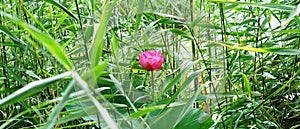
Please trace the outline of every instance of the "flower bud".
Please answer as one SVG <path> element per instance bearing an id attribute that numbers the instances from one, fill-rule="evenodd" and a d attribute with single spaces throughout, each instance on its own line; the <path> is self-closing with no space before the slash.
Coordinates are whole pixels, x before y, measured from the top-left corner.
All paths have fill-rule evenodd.
<path id="1" fill-rule="evenodd" d="M 146 51 L 140 54 L 139 57 L 139 61 L 142 67 L 146 70 L 151 71 L 156 70 L 160 70 L 162 69 L 162 65 L 164 62 L 164 57 L 160 51 L 150 50 L 152 51 Z"/>

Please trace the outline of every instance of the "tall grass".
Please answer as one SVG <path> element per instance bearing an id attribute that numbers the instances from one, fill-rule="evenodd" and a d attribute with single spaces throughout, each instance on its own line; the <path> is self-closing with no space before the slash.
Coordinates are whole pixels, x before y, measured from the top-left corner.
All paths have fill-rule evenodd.
<path id="1" fill-rule="evenodd" d="M 141 128 L 175 128 L 179 129 L 190 128 L 294 128 L 300 127 L 299 118 L 299 62 L 299 18 L 300 8 L 298 0 L 266 1 L 191 0 L 187 1 L 159 0 L 145 0 L 135 1 L 131 0 L 77 1 L 57 1 L 47 0 L 43 1 L 3 0 L 0 7 L 0 35 L 1 43 L 0 54 L 1 58 L 0 65 L 0 128 Z M 165 62 L 162 70 L 150 72 L 142 69 L 137 58 L 141 52 L 152 49 L 161 51 L 165 57 Z"/>

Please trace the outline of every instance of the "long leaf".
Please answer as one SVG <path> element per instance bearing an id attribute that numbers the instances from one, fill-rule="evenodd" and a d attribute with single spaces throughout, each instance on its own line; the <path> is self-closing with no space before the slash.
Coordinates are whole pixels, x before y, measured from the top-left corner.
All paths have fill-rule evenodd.
<path id="1" fill-rule="evenodd" d="M 262 106 L 260 105 L 262 105 L 268 101 L 270 100 L 268 99 L 270 99 L 276 95 L 281 91 L 283 90 L 293 82 L 295 78 L 295 75 L 298 75 L 300 73 L 300 69 L 298 70 L 297 71 L 294 75 L 294 76 L 289 79 L 283 86 L 279 87 L 276 91 L 272 93 L 267 97 L 263 100 L 265 101 L 263 101 L 256 106 L 255 107 L 250 114 L 247 115 L 249 115 L 255 111 L 259 108 Z"/>
<path id="2" fill-rule="evenodd" d="M 27 24 L 20 20 L 10 15 L 3 12 L 0 12 L 0 14 L 2 14 L 8 18 L 12 21 L 24 28 L 27 32 L 31 34 L 36 40 L 42 43 L 46 46 L 46 47 L 58 60 L 67 70 L 72 70 L 72 64 L 70 60 L 66 55 L 64 51 L 62 49 L 60 45 L 53 39 L 47 35 L 46 35 L 41 32 L 36 28 L 32 26 Z"/>
<path id="3" fill-rule="evenodd" d="M 152 106 L 147 108 L 142 109 L 136 112 L 131 114 L 130 117 L 135 118 L 141 117 L 142 116 L 150 112 L 158 109 L 162 109 L 166 106 L 165 104 L 161 104 L 161 105 Z M 169 107 L 170 108 L 185 105 L 183 104 L 187 104 L 184 102 L 176 102 L 169 104 L 168 108 Z"/>
<path id="4" fill-rule="evenodd" d="M 22 45 L 26 45 L 26 43 L 25 43 L 21 40 L 13 33 L 9 30 L 6 26 L 0 25 L 0 32 L 4 33 L 5 34 L 11 38 L 14 42 L 19 44 Z"/>
<path id="5" fill-rule="evenodd" d="M 103 13 L 102 14 L 100 19 L 100 23 L 101 23 L 97 30 L 94 41 L 92 46 L 91 55 L 90 53 L 91 65 L 91 69 L 95 67 L 99 62 L 102 55 L 104 43 L 104 38 L 106 31 L 107 25 L 111 14 L 115 4 L 116 4 L 116 0 L 114 0 L 112 4 L 111 4 L 106 0 L 105 4 L 102 10 Z"/>
<path id="6" fill-rule="evenodd" d="M 199 70 L 198 70 L 192 73 L 183 83 L 179 89 L 179 90 L 176 91 L 176 92 L 166 104 L 163 110 L 159 111 L 162 112 L 165 110 L 166 110 L 170 103 L 172 103 L 184 89 L 190 85 L 190 84 L 194 79 L 195 78 L 205 69 L 201 69 Z"/>
<path id="7" fill-rule="evenodd" d="M 58 105 L 54 108 L 48 118 L 47 123 L 47 124 L 43 126 L 43 128 L 48 129 L 54 128 L 53 127 L 55 124 L 55 122 L 58 116 L 59 116 L 59 112 L 65 107 L 63 106 L 67 103 L 67 99 L 68 100 L 73 88 L 74 82 L 73 80 L 72 80 L 67 87 L 63 95 L 62 99 Z"/>
<path id="8" fill-rule="evenodd" d="M 117 129 L 118 127 L 117 123 L 115 122 L 109 114 L 109 112 L 101 105 L 103 104 L 100 104 L 96 98 L 91 94 L 89 94 L 93 92 L 89 89 L 89 88 L 88 84 L 75 72 L 73 72 L 73 77 L 74 79 L 79 85 L 86 93 L 88 96 L 88 97 L 92 102 L 96 108 L 99 112 L 102 117 L 107 124 L 108 124 L 109 128 Z"/>
<path id="9" fill-rule="evenodd" d="M 269 3 L 271 4 L 267 3 L 269 4 L 256 3 L 242 2 L 236 2 L 236 0 L 210 0 L 208 1 L 214 2 L 218 2 L 227 3 L 241 5 L 246 5 L 256 7 L 265 8 L 273 10 L 287 11 L 291 12 L 291 11 L 295 10 L 295 7 L 290 5 L 281 4 L 277 4 Z"/>
<path id="10" fill-rule="evenodd" d="M 200 61 L 198 60 L 195 61 L 190 63 L 179 72 L 178 75 L 171 80 L 164 89 L 165 90 L 160 91 L 158 95 L 158 97 L 161 97 L 163 94 L 164 93 L 168 90 L 178 82 L 179 82 L 184 75 L 189 71 L 190 71 L 190 68 L 194 65 Z"/>
<path id="11" fill-rule="evenodd" d="M 75 16 L 77 15 L 75 15 L 71 12 L 64 6 L 56 1 L 52 0 L 44 0 L 47 2 L 61 9 L 67 13 L 69 15 L 75 19 L 77 20 L 79 19 Z"/>
<path id="12" fill-rule="evenodd" d="M 136 36 L 138 29 L 141 22 L 142 14 L 143 16 L 144 4 L 144 0 L 139 0 L 137 13 L 135 14 L 137 15 L 136 18 L 135 33 Z"/>
<path id="13" fill-rule="evenodd" d="M 234 49 L 243 50 L 251 51 L 255 52 L 272 53 L 282 55 L 300 55 L 300 50 L 296 49 L 284 48 L 256 48 L 250 47 L 238 46 L 238 44 L 229 43 L 225 42 L 214 42 L 210 41 L 210 42 L 218 45 L 223 46 Z"/>
<path id="14" fill-rule="evenodd" d="M 251 88 L 249 80 L 245 74 L 242 74 L 243 79 L 246 92 L 247 92 L 249 98 L 251 98 Z"/>
<path id="15" fill-rule="evenodd" d="M 173 127 L 174 128 L 186 115 L 191 109 L 193 104 L 198 96 L 200 92 L 205 86 L 206 85 L 203 85 L 199 88 L 198 88 L 196 92 L 194 92 L 193 96 L 189 99 L 185 105 L 184 104 L 183 111 L 182 109 L 178 118 L 177 116 L 176 122 Z"/>
<path id="16" fill-rule="evenodd" d="M 65 73 L 57 75 L 57 76 L 52 77 L 42 80 L 37 81 L 30 83 L 27 85 L 6 97 L 0 100 L 0 107 L 5 106 L 9 104 L 13 104 L 15 102 L 22 100 L 27 97 L 31 96 L 41 91 L 46 87 L 49 85 L 47 84 L 49 84 L 62 79 L 70 76 L 71 74 L 71 72 L 65 72 Z"/>

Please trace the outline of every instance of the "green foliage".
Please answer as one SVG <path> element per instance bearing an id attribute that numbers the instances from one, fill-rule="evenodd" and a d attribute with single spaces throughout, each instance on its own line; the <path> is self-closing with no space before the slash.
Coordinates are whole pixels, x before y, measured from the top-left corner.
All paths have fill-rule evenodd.
<path id="1" fill-rule="evenodd" d="M 26 85 L 15 92 L 14 92 L 8 96 L 0 100 L 0 106 L 5 106 L 9 104 L 13 104 L 14 102 L 22 100 L 27 97 L 31 96 L 41 91 L 47 86 L 52 83 L 58 80 L 62 79 L 71 75 L 71 72 L 67 72 L 62 74 L 61 74 L 53 77 L 38 81 L 33 82 Z"/>
<path id="2" fill-rule="evenodd" d="M 162 0 L 150 1 L 143 0 L 137 1 L 129 0 L 119 1 L 115 0 L 95 1 L 79 0 L 71 1 L 64 0 L 60 1 L 47 0 L 43 1 L 30 1 L 26 0 L 14 1 L 5 0 L 0 2 L 0 102 L 0 128 L 134 128 L 172 129 L 245 128 L 299 128 L 299 64 L 300 5 L 298 0 L 275 0 L 262 2 L 249 0 L 244 1 L 228 0 L 201 0 L 179 1 Z M 138 60 L 139 55 L 143 50 L 161 50 L 165 59 L 162 70 L 150 72 L 142 69 Z"/>
<path id="3" fill-rule="evenodd" d="M 187 129 L 191 128 L 196 129 L 207 129 L 211 127 L 214 122 L 213 121 L 210 116 L 206 113 L 199 109 L 192 109 L 192 110 L 188 112 L 188 113 L 175 127 L 175 129 Z"/>

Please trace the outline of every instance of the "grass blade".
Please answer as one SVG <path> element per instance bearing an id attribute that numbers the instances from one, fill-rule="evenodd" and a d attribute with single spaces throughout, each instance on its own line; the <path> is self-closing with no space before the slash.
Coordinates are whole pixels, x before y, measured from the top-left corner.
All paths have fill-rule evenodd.
<path id="1" fill-rule="evenodd" d="M 162 96 L 163 94 L 164 93 L 172 87 L 183 78 L 184 75 L 189 71 L 192 66 L 199 62 L 199 60 L 197 60 L 195 61 L 190 63 L 182 70 L 178 73 L 178 75 L 171 80 L 164 89 L 165 90 L 160 91 L 158 94 L 158 98 Z"/>
<path id="2" fill-rule="evenodd" d="M 61 9 L 67 13 L 69 15 L 78 21 L 78 18 L 75 16 L 77 15 L 75 15 L 71 12 L 64 6 L 57 2 L 53 0 L 44 0 L 47 2 Z"/>
<path id="3" fill-rule="evenodd" d="M 75 72 L 73 72 L 73 76 L 76 82 L 78 82 L 80 87 L 85 91 L 89 98 L 95 106 L 104 120 L 105 120 L 109 127 L 113 129 L 117 129 L 118 127 L 118 125 L 116 123 L 111 117 L 108 112 L 98 101 L 92 94 L 89 94 L 93 92 L 89 89 L 89 88 L 88 84 Z"/>
<path id="4" fill-rule="evenodd" d="M 91 69 L 95 67 L 99 62 L 102 55 L 104 43 L 104 38 L 106 31 L 107 25 L 111 15 L 113 9 L 115 4 L 116 4 L 116 1 L 114 0 L 112 4 L 108 4 L 110 3 L 106 0 L 105 4 L 102 10 L 103 13 L 102 14 L 100 19 L 100 23 L 101 23 L 97 30 L 94 41 L 92 46 L 91 55 L 90 53 L 91 65 Z"/>
<path id="5" fill-rule="evenodd" d="M 53 127 L 55 124 L 55 122 L 58 116 L 59 116 L 59 112 L 65 107 L 63 106 L 67 103 L 67 99 L 68 100 L 73 88 L 74 82 L 75 81 L 71 81 L 67 87 L 63 95 L 62 99 L 58 105 L 56 105 L 56 106 L 52 111 L 48 118 L 47 122 L 48 123 L 41 128 L 49 129 L 53 128 Z"/>
<path id="6" fill-rule="evenodd" d="M 243 79 L 246 92 L 247 92 L 249 98 L 251 98 L 251 88 L 249 80 L 245 74 L 242 74 Z"/>
<path id="7" fill-rule="evenodd" d="M 13 93 L 6 97 L 0 100 L 0 107 L 5 106 L 9 104 L 11 104 L 20 100 L 22 100 L 27 97 L 34 95 L 34 94 L 39 92 L 43 90 L 44 88 L 48 86 L 48 84 L 49 84 L 67 77 L 71 75 L 71 72 L 67 72 L 60 74 L 53 77 L 51 77 L 46 79 L 37 81 L 30 83 L 22 88 Z"/>
<path id="8" fill-rule="evenodd" d="M 272 53 L 282 55 L 300 55 L 300 50 L 296 49 L 284 48 L 255 48 L 251 47 L 237 46 L 239 45 L 234 43 L 220 42 L 214 42 L 210 41 L 210 42 L 218 45 L 223 46 L 234 49 L 243 50 L 251 51 L 255 52 Z"/>
<path id="9" fill-rule="evenodd" d="M 205 69 L 201 69 L 199 70 L 198 70 L 194 72 L 185 80 L 181 86 L 172 97 L 173 98 L 170 98 L 168 102 L 167 101 L 165 108 L 164 106 L 163 110 L 160 111 L 161 113 L 165 111 L 169 105 L 170 104 L 173 102 L 184 89 L 189 86 L 190 83 Z"/>
<path id="10" fill-rule="evenodd" d="M 72 64 L 69 58 L 68 58 L 63 50 L 59 44 L 53 39 L 51 37 L 44 34 L 34 27 L 25 23 L 22 21 L 10 15 L 3 12 L 0 12 L 0 14 L 2 14 L 8 18 L 15 23 L 21 26 L 22 27 L 29 33 L 38 41 L 42 43 L 46 46 L 46 47 L 58 60 L 67 70 L 72 70 Z"/>

